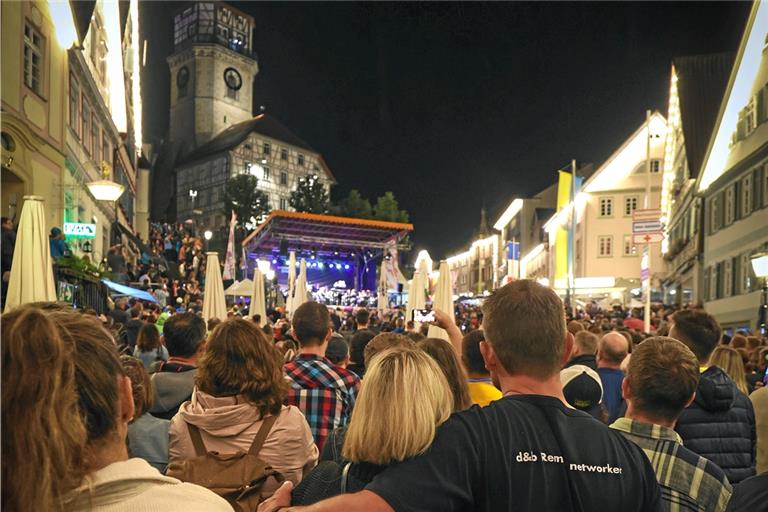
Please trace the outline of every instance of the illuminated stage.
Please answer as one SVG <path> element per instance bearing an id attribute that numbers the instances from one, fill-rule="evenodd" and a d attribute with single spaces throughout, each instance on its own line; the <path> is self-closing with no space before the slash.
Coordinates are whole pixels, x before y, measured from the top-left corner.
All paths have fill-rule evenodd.
<path id="1" fill-rule="evenodd" d="M 412 224 L 295 212 L 273 211 L 266 220 L 242 242 L 248 264 L 248 275 L 252 275 L 252 270 L 260 259 L 269 263 L 279 284 L 287 286 L 289 252 L 294 251 L 298 261 L 305 258 L 307 265 L 307 282 L 313 288 L 329 288 L 367 290 L 377 290 L 377 271 L 384 256 L 397 258 L 398 250 L 409 248 L 402 240 L 413 230 Z"/>

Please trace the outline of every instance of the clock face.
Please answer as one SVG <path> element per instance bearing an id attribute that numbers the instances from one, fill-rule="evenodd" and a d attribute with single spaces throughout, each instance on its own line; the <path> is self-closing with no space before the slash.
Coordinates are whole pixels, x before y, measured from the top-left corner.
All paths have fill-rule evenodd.
<path id="1" fill-rule="evenodd" d="M 239 72 L 234 68 L 229 67 L 224 72 L 224 79 L 227 87 L 233 90 L 239 90 L 242 85 L 242 78 Z"/>
<path id="2" fill-rule="evenodd" d="M 189 71 L 187 67 L 183 66 L 178 70 L 176 80 L 178 88 L 182 88 L 186 86 L 189 80 Z"/>

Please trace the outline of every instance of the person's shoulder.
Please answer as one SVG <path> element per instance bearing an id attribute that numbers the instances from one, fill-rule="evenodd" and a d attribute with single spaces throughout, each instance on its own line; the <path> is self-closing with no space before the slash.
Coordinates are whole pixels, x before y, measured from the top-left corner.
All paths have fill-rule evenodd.
<path id="1" fill-rule="evenodd" d="M 157 486 L 152 491 L 148 492 L 154 505 L 160 510 L 184 512 L 211 511 L 216 512 L 232 511 L 231 505 L 219 495 L 204 487 L 192 483 L 180 482 L 174 485 Z"/>

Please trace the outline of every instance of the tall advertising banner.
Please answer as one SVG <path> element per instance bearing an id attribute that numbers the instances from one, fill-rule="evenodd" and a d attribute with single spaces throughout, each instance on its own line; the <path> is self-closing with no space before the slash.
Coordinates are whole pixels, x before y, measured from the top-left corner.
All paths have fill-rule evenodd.
<path id="1" fill-rule="evenodd" d="M 567 282 L 568 272 L 568 226 L 562 226 L 557 228 L 555 242 L 555 270 L 554 275 L 555 281 Z M 572 176 L 569 172 L 559 171 L 558 189 L 557 198 L 557 213 L 568 206 L 571 200 Z"/>

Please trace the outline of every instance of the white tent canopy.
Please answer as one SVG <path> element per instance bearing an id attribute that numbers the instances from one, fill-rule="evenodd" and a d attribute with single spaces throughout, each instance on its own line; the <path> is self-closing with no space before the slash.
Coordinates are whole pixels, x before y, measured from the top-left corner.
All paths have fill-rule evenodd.
<path id="1" fill-rule="evenodd" d="M 248 296 L 251 294 L 253 287 L 253 282 L 249 279 L 245 279 L 242 281 L 236 281 L 229 287 L 224 291 L 225 295 L 238 296 Z"/>
<path id="2" fill-rule="evenodd" d="M 8 286 L 8 291 L 4 308 L 6 312 L 22 304 L 39 301 L 57 301 L 55 284 L 53 279 L 52 264 L 48 234 L 46 228 L 43 198 L 38 196 L 25 196 L 20 218 Z"/>
<path id="3" fill-rule="evenodd" d="M 203 302 L 203 317 L 206 322 L 212 318 L 217 318 L 224 322 L 227 318 L 227 308 L 225 300 L 222 276 L 217 252 L 207 252 L 207 258 L 204 295 Z"/>

